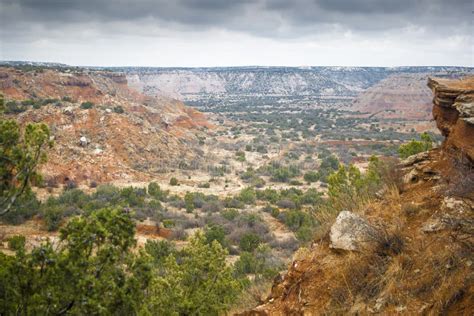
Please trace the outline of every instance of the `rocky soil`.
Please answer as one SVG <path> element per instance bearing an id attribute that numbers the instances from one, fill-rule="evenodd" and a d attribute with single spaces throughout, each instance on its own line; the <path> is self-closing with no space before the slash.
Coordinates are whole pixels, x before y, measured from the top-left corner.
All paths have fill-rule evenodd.
<path id="1" fill-rule="evenodd" d="M 423 315 L 440 314 L 471 315 L 474 298 L 474 171 L 472 151 L 473 130 L 472 93 L 474 86 L 474 77 L 461 80 L 429 79 L 429 85 L 435 94 L 433 113 L 439 127 L 446 138 L 441 148 L 410 157 L 400 164 L 400 186 L 387 188 L 383 197 L 369 202 L 355 213 L 342 212 L 322 239 L 315 241 L 305 256 L 292 262 L 287 272 L 276 279 L 270 295 L 263 304 L 243 315 L 310 315 L 333 314 L 419 314 Z"/>

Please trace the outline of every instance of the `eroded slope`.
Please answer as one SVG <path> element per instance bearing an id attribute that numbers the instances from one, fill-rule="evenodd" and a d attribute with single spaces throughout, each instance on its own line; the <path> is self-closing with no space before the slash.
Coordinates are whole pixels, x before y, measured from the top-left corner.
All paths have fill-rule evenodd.
<path id="1" fill-rule="evenodd" d="M 29 106 L 25 111 L 7 116 L 15 117 L 21 122 L 45 122 L 51 127 L 55 145 L 48 154 L 49 160 L 41 171 L 48 178 L 61 182 L 74 180 L 79 183 L 104 182 L 120 179 L 147 180 L 151 174 L 182 164 L 189 164 L 199 156 L 196 134 L 211 127 L 203 115 L 178 101 L 161 97 L 147 97 L 129 88 L 125 76 L 119 73 L 58 70 L 27 71 L 6 67 L 0 69 L 0 92 L 4 95 L 7 102 L 14 100 L 32 100 L 39 104 L 48 103 L 36 108 Z M 87 110 L 81 107 L 82 102 L 92 102 L 93 106 Z"/>
<path id="2" fill-rule="evenodd" d="M 472 128 L 472 112 L 467 111 L 474 86 L 472 77 L 461 80 L 446 80 L 432 79 L 428 82 L 435 95 L 433 112 L 439 126 L 446 138 L 441 148 L 413 156 L 400 164 L 402 183 L 397 187 L 388 188 L 383 196 L 368 203 L 356 214 L 379 233 L 371 234 L 371 246 L 354 251 L 335 249 L 331 235 L 327 232 L 321 240 L 315 241 L 305 256 L 293 262 L 286 274 L 275 280 L 271 293 L 264 304 L 244 314 L 251 315 L 297 315 L 394 313 L 417 314 L 435 314 L 450 313 L 458 315 L 470 315 L 474 299 L 474 272 L 473 268 L 474 228 L 474 167 L 471 154 Z"/>

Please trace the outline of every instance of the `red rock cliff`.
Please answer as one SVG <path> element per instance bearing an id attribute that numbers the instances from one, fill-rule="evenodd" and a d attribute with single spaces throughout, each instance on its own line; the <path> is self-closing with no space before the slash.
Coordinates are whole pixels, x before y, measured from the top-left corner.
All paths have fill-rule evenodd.
<path id="1" fill-rule="evenodd" d="M 465 156 L 472 162 L 474 162 L 474 76 L 459 79 L 459 80 L 432 78 L 428 79 L 428 86 L 432 89 L 434 96 L 433 116 L 436 121 L 438 127 L 446 138 L 443 147 L 447 152 Z"/>

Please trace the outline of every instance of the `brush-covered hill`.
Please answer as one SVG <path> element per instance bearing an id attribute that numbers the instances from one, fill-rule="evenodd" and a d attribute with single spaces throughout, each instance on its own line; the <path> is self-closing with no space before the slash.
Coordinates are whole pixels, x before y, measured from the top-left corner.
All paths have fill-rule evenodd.
<path id="1" fill-rule="evenodd" d="M 87 184 L 111 181 L 116 179 L 127 180 L 146 180 L 151 175 L 164 169 L 184 164 L 190 165 L 199 155 L 197 135 L 212 127 L 201 113 L 185 106 L 182 102 L 163 97 L 149 97 L 129 88 L 126 78 L 124 74 L 101 71 L 89 71 L 78 68 L 10 67 L 0 67 L 0 93 L 4 95 L 7 117 L 14 117 L 22 123 L 33 122 L 45 122 L 51 129 L 55 145 L 48 154 L 49 160 L 41 169 L 46 178 L 60 183 L 70 181 Z"/>
<path id="2" fill-rule="evenodd" d="M 270 296 L 261 305 L 244 315 L 268 315 L 379 314 L 436 315 L 440 314 L 471 315 L 474 299 L 474 121 L 474 76 L 462 80 L 430 79 L 429 85 L 434 95 L 433 115 L 438 127 L 445 137 L 443 145 L 439 148 L 412 156 L 400 163 L 398 169 L 399 184 L 396 180 L 375 198 L 363 202 L 351 212 L 343 211 L 327 216 L 327 230 L 322 229 L 314 243 L 292 262 L 287 272 L 275 280 Z"/>

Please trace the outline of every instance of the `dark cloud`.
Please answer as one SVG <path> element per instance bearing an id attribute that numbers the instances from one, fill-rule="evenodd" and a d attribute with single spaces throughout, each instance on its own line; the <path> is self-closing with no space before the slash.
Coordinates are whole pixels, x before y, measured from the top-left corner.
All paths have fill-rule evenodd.
<path id="1" fill-rule="evenodd" d="M 472 17 L 472 2 L 461 0 L 400 0 L 396 1 L 372 0 L 257 0 L 253 1 L 223 0 L 140 0 L 134 1 L 120 0 L 2 0 L 2 20 L 12 22 L 21 20 L 48 25 L 57 23 L 122 22 L 132 22 L 147 18 L 159 21 L 178 24 L 193 29 L 197 27 L 207 28 L 212 27 L 243 31 L 266 36 L 279 35 L 274 29 L 275 25 L 285 26 L 288 32 L 293 36 L 299 36 L 302 28 L 311 29 L 323 24 L 336 24 L 351 30 L 382 30 L 413 25 L 424 27 L 437 28 L 454 23 L 468 26 Z"/>

